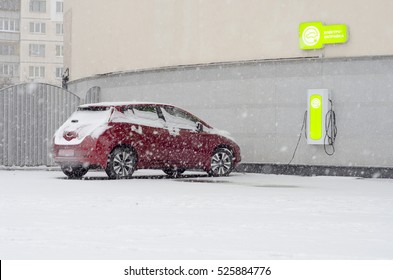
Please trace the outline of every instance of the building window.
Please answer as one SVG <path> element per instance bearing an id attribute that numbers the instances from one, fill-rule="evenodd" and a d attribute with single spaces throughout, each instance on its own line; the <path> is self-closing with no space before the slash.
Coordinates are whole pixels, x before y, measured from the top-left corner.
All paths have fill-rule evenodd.
<path id="1" fill-rule="evenodd" d="M 0 1 L 0 10 L 15 11 L 20 11 L 20 0 L 4 0 Z"/>
<path id="2" fill-rule="evenodd" d="M 30 22 L 30 33 L 34 33 L 45 34 L 46 32 L 46 25 L 45 23 L 37 22 Z"/>
<path id="3" fill-rule="evenodd" d="M 63 35 L 64 31 L 63 33 L 63 24 L 61 23 L 57 23 L 56 26 L 56 35 Z"/>
<path id="4" fill-rule="evenodd" d="M 29 47 L 29 55 L 32 56 L 41 57 L 45 57 L 45 45 L 39 44 L 30 44 Z"/>
<path id="5" fill-rule="evenodd" d="M 14 44 L 0 43 L 0 55 L 8 56 L 11 55 L 18 55 L 17 48 L 18 47 Z"/>
<path id="6" fill-rule="evenodd" d="M 44 78 L 45 76 L 45 67 L 43 66 L 29 66 L 29 77 L 32 78 Z"/>
<path id="7" fill-rule="evenodd" d="M 19 20 L 6 18 L 0 18 L 0 31 L 9 32 L 17 32 L 20 30 L 19 27 Z"/>
<path id="8" fill-rule="evenodd" d="M 56 70 L 56 77 L 57 79 L 61 79 L 63 75 L 63 68 L 61 67 L 57 67 Z"/>
<path id="9" fill-rule="evenodd" d="M 3 76 L 14 76 L 18 75 L 18 65 L 14 64 L 10 64 L 4 63 L 6 64 L 0 64 L 0 75 Z"/>
<path id="10" fill-rule="evenodd" d="M 43 13 L 47 12 L 46 11 L 46 1 L 38 0 L 30 0 L 29 7 L 30 12 Z"/>
<path id="11" fill-rule="evenodd" d="M 56 45 L 56 56 L 59 57 L 63 57 L 64 54 L 63 49 L 63 45 Z"/>
<path id="12" fill-rule="evenodd" d="M 56 3 L 56 12 L 59 13 L 63 13 L 63 3 L 64 2 L 58 1 Z"/>

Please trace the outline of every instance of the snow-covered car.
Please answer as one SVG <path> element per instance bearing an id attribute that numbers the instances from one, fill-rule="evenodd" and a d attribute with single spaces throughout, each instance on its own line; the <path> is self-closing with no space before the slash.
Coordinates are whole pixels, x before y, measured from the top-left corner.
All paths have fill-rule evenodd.
<path id="1" fill-rule="evenodd" d="M 210 176 L 228 176 L 241 160 L 240 148 L 230 137 L 228 133 L 213 128 L 203 121 L 190 113 L 173 105 L 153 103 L 137 103 L 98 103 L 79 106 L 77 110 L 55 133 L 53 141 L 53 158 L 67 176 L 71 178 L 79 178 L 86 174 L 89 169 L 96 168 L 103 168 L 111 179 L 130 178 L 136 169 L 162 169 L 168 176 L 178 176 L 188 169 L 198 169 L 205 170 Z"/>

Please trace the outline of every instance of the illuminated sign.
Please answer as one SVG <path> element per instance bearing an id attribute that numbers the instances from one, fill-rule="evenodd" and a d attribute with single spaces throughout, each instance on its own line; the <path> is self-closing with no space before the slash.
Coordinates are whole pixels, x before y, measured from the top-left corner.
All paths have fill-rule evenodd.
<path id="1" fill-rule="evenodd" d="M 309 22 L 305 23 L 301 23 L 299 26 L 299 48 L 303 50 L 318 49 L 323 48 L 325 44 L 339 44 L 347 42 L 348 36 L 347 26 L 343 24 L 329 25 L 325 25 L 321 22 Z"/>

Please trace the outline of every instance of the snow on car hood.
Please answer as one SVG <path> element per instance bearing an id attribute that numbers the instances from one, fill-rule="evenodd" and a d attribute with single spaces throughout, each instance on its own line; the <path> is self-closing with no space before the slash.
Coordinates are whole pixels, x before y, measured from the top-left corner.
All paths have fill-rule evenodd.
<path id="1" fill-rule="evenodd" d="M 235 142 L 235 140 L 228 131 L 222 130 L 215 128 L 208 128 L 206 131 L 211 134 L 213 134 L 221 136 L 226 138 Z"/>
<path id="2" fill-rule="evenodd" d="M 112 108 L 107 110 L 95 111 L 89 110 L 75 111 L 71 116 L 56 132 L 54 138 L 54 143 L 58 145 L 75 145 L 79 144 L 89 135 L 93 138 L 98 138 L 103 132 L 109 128 L 108 121 L 112 111 Z"/>

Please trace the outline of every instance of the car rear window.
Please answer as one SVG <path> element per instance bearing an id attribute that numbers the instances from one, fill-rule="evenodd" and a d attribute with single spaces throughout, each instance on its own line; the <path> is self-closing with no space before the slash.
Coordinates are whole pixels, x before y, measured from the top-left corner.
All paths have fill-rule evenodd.
<path id="1" fill-rule="evenodd" d="M 77 111 L 106 111 L 110 109 L 112 107 L 106 107 L 98 106 L 96 107 L 79 107 Z"/>
<path id="2" fill-rule="evenodd" d="M 81 123 L 85 124 L 90 123 L 103 123 L 108 122 L 111 112 L 110 107 L 84 107 L 82 108 L 78 108 L 78 109 L 71 117 L 71 122 L 76 123 Z"/>

